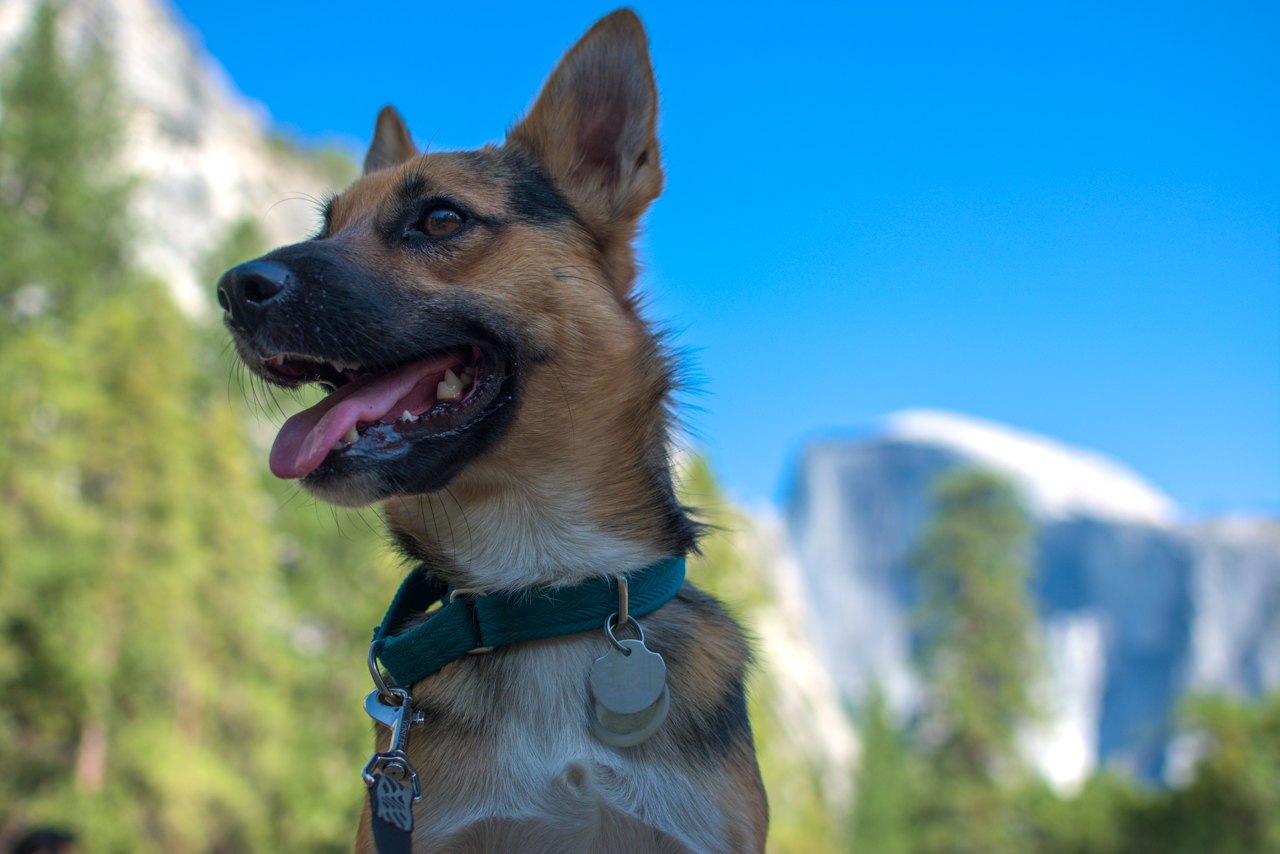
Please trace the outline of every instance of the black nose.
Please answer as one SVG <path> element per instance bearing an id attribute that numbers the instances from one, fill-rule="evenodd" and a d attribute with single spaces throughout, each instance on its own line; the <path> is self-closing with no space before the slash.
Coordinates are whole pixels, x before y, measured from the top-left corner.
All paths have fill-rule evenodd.
<path id="1" fill-rule="evenodd" d="M 257 261 L 245 263 L 233 268 L 223 275 L 217 286 L 218 304 L 231 315 L 232 324 L 248 332 L 255 331 L 273 304 L 277 303 L 286 295 L 292 279 L 289 269 L 283 265 L 272 261 Z"/>

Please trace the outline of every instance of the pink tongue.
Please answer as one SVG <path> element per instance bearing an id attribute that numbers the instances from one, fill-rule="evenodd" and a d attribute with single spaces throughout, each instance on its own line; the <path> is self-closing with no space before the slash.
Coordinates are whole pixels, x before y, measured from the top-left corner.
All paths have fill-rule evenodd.
<path id="1" fill-rule="evenodd" d="M 420 410 L 424 399 L 428 407 L 434 399 L 434 387 L 446 369 L 457 366 L 460 360 L 455 355 L 447 353 L 428 360 L 410 363 L 388 374 L 374 377 L 363 377 L 340 388 L 312 407 L 289 418 L 279 432 L 270 453 L 270 468 L 277 477 L 291 479 L 304 477 L 317 467 L 346 432 L 358 423 L 379 421 L 390 412 L 399 415 L 402 409 Z M 415 405 L 398 406 L 425 379 L 430 379 L 430 388 L 413 396 Z"/>

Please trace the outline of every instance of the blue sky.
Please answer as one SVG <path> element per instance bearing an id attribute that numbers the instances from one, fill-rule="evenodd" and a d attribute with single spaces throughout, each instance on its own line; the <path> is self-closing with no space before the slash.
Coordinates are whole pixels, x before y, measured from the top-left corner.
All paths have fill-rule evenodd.
<path id="1" fill-rule="evenodd" d="M 651 212 L 643 245 L 651 315 L 673 328 L 702 380 L 690 419 L 733 495 L 752 504 L 784 496 L 786 467 L 804 437 L 862 427 L 878 416 L 907 407 L 945 408 L 1004 422 L 1113 455 L 1165 490 L 1193 516 L 1230 510 L 1280 511 L 1280 4 L 713 4 L 640 2 L 660 83 L 667 190 Z M 263 103 L 280 127 L 299 138 L 361 149 L 382 103 L 395 103 L 422 145 L 453 149 L 499 140 L 566 47 L 613 3 L 418 4 L 180 0 L 178 7 L 245 95 Z"/>

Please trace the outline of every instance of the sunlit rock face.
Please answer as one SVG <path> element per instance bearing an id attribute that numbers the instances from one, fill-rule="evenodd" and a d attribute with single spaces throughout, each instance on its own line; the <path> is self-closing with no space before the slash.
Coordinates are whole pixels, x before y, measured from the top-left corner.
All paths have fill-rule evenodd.
<path id="1" fill-rule="evenodd" d="M 316 230 L 318 200 L 332 188 L 333 181 L 307 159 L 268 137 L 266 110 L 245 100 L 173 8 L 160 0 L 63 0 L 55 5 L 60 9 L 60 43 L 69 56 L 81 55 L 90 44 L 102 45 L 113 59 L 123 107 L 127 112 L 121 168 L 137 180 L 132 210 L 139 237 L 135 250 L 139 265 L 170 285 L 177 303 L 190 314 L 201 315 L 210 309 L 213 284 L 205 280 L 205 260 L 238 220 L 251 216 L 269 245 L 298 241 Z M 5 0 L 0 5 L 0 58 L 6 58 L 27 30 L 40 0 Z"/>
<path id="2" fill-rule="evenodd" d="M 1191 689 L 1253 695 L 1280 688 L 1280 520 L 1224 519 L 1200 523 L 1185 529 L 1194 557 L 1192 643 L 1195 653 L 1188 667 L 1187 682 Z"/>
<path id="3" fill-rule="evenodd" d="M 1223 690 L 1243 695 L 1280 688 L 1280 525 L 1266 521 L 1180 524 L 1172 501 L 1132 472 L 1101 456 L 1005 427 L 945 413 L 911 412 L 892 417 L 870 435 L 809 443 L 798 460 L 787 511 L 788 535 L 814 619 L 811 631 L 845 697 L 855 703 L 878 681 L 901 716 L 908 717 L 920 706 L 920 686 L 912 664 L 912 612 L 918 599 L 909 556 L 930 514 L 930 486 L 938 475 L 955 466 L 984 466 L 1012 480 L 1035 526 L 1034 596 L 1040 617 L 1039 634 L 1050 676 L 1038 690 L 1049 719 L 1023 734 L 1024 751 L 1052 783 L 1070 792 L 1102 761 L 1154 780 L 1172 772 L 1170 748 L 1177 702 L 1190 690 Z"/>
<path id="4" fill-rule="evenodd" d="M 1083 675 L 1096 693 L 1093 718 L 1080 720 L 1094 746 L 1094 756 L 1085 757 L 1079 772 L 1087 772 L 1095 755 L 1147 777 L 1163 775 L 1163 751 L 1172 733 L 1170 716 L 1185 684 L 1186 666 L 1191 657 L 1192 589 L 1193 558 L 1188 545 L 1176 529 L 1087 517 L 1067 520 L 1039 520 L 1036 592 L 1041 615 L 1050 629 L 1064 621 L 1091 621 L 1100 640 L 1092 658 L 1071 662 L 1078 672 L 1057 672 L 1058 695 Z M 1051 656 L 1056 653 L 1051 632 L 1047 634 Z"/>

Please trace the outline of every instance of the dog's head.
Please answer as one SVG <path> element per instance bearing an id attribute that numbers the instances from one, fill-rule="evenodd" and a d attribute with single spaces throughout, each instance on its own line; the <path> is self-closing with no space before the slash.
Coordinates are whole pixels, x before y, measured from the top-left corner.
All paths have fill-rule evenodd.
<path id="1" fill-rule="evenodd" d="M 634 13 L 622 9 L 601 20 L 565 55 L 530 111 L 499 147 L 419 156 L 400 116 L 390 106 L 380 113 L 362 177 L 327 205 L 318 235 L 227 271 L 218 285 L 218 299 L 242 360 L 269 383 L 289 388 L 317 382 L 331 391 L 323 401 L 287 421 L 272 447 L 271 469 L 330 502 L 352 506 L 455 487 L 464 471 L 470 491 L 492 490 L 502 480 L 568 469 L 590 478 L 592 466 L 651 467 L 652 448 L 665 442 L 665 400 L 671 383 L 655 344 L 635 310 L 630 291 L 636 273 L 631 246 L 638 219 L 663 186 L 656 130 L 657 102 L 644 31 Z"/>

